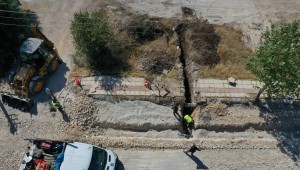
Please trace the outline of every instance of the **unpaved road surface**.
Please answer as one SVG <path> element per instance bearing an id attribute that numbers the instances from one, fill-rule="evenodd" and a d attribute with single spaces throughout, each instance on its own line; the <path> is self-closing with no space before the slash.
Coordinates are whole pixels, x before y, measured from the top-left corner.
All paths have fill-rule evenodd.
<path id="1" fill-rule="evenodd" d="M 111 129 L 87 129 L 79 126 L 86 125 L 73 121 L 91 120 L 81 115 L 75 117 L 77 113 L 73 113 L 71 122 L 67 122 L 58 111 L 53 118 L 49 110 L 48 98 L 43 92 L 36 97 L 39 103 L 33 110 L 31 114 L 23 113 L 5 106 L 0 108 L 0 170 L 17 169 L 27 145 L 23 138 L 33 138 L 72 139 L 92 143 L 114 149 L 119 156 L 126 169 L 196 169 L 197 162 L 200 166 L 202 160 L 204 166 L 214 169 L 299 169 L 288 155 L 281 152 L 275 137 L 267 133 L 261 132 L 218 133 L 214 132 L 196 131 L 193 138 L 188 139 L 178 136 L 178 131 L 174 130 L 141 132 L 121 130 L 122 124 L 117 130 Z M 221 1 L 211 0 L 192 1 L 164 0 L 153 1 L 147 0 L 118 0 L 124 8 L 130 8 L 134 11 L 162 17 L 174 17 L 181 16 L 181 6 L 188 6 L 196 10 L 196 14 L 205 17 L 211 21 L 219 24 L 228 23 L 241 27 L 249 44 L 254 46 L 259 34 L 268 24 L 285 22 L 299 17 L 300 2 L 296 0 L 260 0 L 246 0 L 242 1 L 226 0 Z M 92 10 L 111 6 L 109 8 L 121 6 L 116 1 L 84 0 L 21 0 L 22 4 L 36 13 L 39 17 L 43 33 L 54 42 L 65 63 L 59 66 L 58 70 L 47 79 L 47 85 L 57 96 L 67 83 L 73 67 L 71 56 L 74 52 L 71 35 L 69 29 L 73 13 L 80 10 Z M 119 104 L 113 109 L 114 104 L 99 104 L 99 112 L 90 113 L 86 116 L 108 114 L 98 119 L 110 118 L 111 124 L 114 120 L 105 110 L 114 110 L 117 117 L 117 112 L 122 110 Z M 186 149 L 191 142 L 195 142 L 205 149 L 195 154 L 198 159 L 193 160 L 177 149 Z M 166 118 L 172 115 L 172 110 L 168 107 L 150 111 L 139 107 L 138 112 L 143 114 L 163 111 Z M 141 123 L 147 124 L 150 120 L 144 119 L 138 119 L 136 124 Z M 66 111 L 69 115 L 73 109 L 66 106 Z M 175 124 L 177 120 L 173 118 L 171 122 Z M 131 148 L 131 150 L 123 150 L 123 148 Z M 166 148 L 175 149 L 162 151 Z M 157 120 L 159 124 L 163 120 Z M 122 120 L 127 123 L 131 121 Z M 150 150 L 140 150 L 141 148 Z"/>
<path id="2" fill-rule="evenodd" d="M 213 170 L 218 169 L 228 170 L 239 169 L 270 169 L 274 170 L 287 169 L 291 170 L 295 169 L 299 169 L 294 162 L 290 160 L 287 156 L 283 154 L 277 149 L 262 150 L 250 149 L 243 149 L 229 150 L 225 149 L 219 150 L 220 149 L 212 150 L 203 150 L 196 152 L 194 157 L 189 156 L 182 152 L 184 151 L 182 150 L 122 150 L 117 149 L 116 151 L 119 157 L 122 162 L 124 169 L 133 170 L 159 170 L 163 169 L 170 170 L 182 170 L 209 169 Z"/>
<path id="3" fill-rule="evenodd" d="M 299 19 L 300 15 L 299 11 L 300 7 L 300 1 L 296 0 L 242 0 L 181 0 L 158 0 L 154 1 L 150 0 L 117 0 L 125 5 L 130 7 L 133 10 L 140 13 L 146 13 L 152 16 L 165 17 L 174 17 L 179 18 L 182 16 L 181 7 L 188 7 L 194 10 L 196 16 L 206 18 L 210 23 L 221 24 L 230 24 L 242 28 L 244 33 L 246 42 L 253 48 L 256 47 L 259 41 L 261 31 L 272 24 L 284 23 L 295 19 Z"/>

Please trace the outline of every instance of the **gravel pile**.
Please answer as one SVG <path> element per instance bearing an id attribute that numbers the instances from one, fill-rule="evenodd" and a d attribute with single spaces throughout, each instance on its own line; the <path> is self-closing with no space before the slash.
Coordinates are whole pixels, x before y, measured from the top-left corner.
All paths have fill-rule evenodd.
<path id="1" fill-rule="evenodd" d="M 91 128 L 93 126 L 95 118 L 96 118 L 94 113 L 97 111 L 97 107 L 96 107 L 94 102 L 93 99 L 89 98 L 85 96 L 79 96 L 68 107 L 69 108 L 72 110 L 68 112 L 70 122 L 69 126 L 72 128 L 76 128 L 81 131 L 87 130 Z"/>

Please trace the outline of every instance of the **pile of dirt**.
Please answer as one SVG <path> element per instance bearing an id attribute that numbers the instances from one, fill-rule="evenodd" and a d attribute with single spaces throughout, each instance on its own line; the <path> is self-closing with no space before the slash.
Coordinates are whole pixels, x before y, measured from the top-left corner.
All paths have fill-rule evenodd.
<path id="1" fill-rule="evenodd" d="M 68 113 L 68 117 L 69 115 L 70 122 L 69 126 L 72 128 L 77 128 L 77 129 L 82 131 L 90 129 L 93 126 L 95 118 L 94 113 L 96 112 L 97 108 L 92 98 L 89 98 L 83 95 L 78 97 L 71 103 L 71 105 L 67 107 L 72 109 Z"/>
<path id="2" fill-rule="evenodd" d="M 138 63 L 140 67 L 140 69 L 148 73 L 157 74 L 162 74 L 164 70 L 170 70 L 174 67 L 176 59 L 176 56 L 174 55 L 170 55 L 164 52 L 158 51 L 150 51 L 143 54 L 138 57 Z"/>
<path id="3" fill-rule="evenodd" d="M 216 119 L 216 118 L 225 116 L 229 113 L 228 108 L 229 107 L 225 104 L 220 102 L 214 102 L 210 103 L 206 106 L 204 108 L 200 108 L 200 106 L 196 107 L 192 115 L 195 122 L 195 127 L 199 127 L 201 125 L 208 125 L 211 121 Z"/>
<path id="4" fill-rule="evenodd" d="M 227 105 L 221 102 L 213 102 L 211 103 L 210 103 L 204 108 L 202 112 L 208 112 L 216 114 L 218 116 L 223 116 L 227 115 L 228 111 L 227 107 L 228 109 L 228 106 Z"/>
<path id="5" fill-rule="evenodd" d="M 140 43 L 142 43 L 152 41 L 164 35 L 168 32 L 166 28 L 161 24 L 157 20 L 149 18 L 147 15 L 143 15 L 141 16 L 136 16 L 133 20 L 127 27 L 127 33 L 132 36 L 133 39 Z"/>
<path id="6" fill-rule="evenodd" d="M 215 32 L 215 30 L 212 24 L 209 24 L 207 20 L 197 19 L 193 19 L 195 20 L 187 21 L 177 26 L 176 31 L 178 33 L 181 44 L 181 48 L 183 51 L 183 55 L 189 75 L 195 71 L 199 70 L 199 66 L 207 65 L 211 66 L 216 64 L 220 62 L 220 58 L 217 54 L 217 49 L 220 39 L 220 38 Z"/>

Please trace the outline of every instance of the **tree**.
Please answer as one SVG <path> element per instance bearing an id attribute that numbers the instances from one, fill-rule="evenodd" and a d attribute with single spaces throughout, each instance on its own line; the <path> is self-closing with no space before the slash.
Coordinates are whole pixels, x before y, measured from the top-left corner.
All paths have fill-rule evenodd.
<path id="1" fill-rule="evenodd" d="M 256 57 L 250 59 L 247 64 L 247 68 L 256 76 L 258 80 L 264 83 L 264 86 L 260 90 L 256 96 L 255 101 L 259 101 L 259 97 L 264 90 L 266 89 L 268 96 L 276 95 L 274 96 L 283 95 L 293 97 L 299 97 L 300 91 L 300 25 L 300 21 L 294 21 L 294 22 L 281 25 L 277 26 L 273 26 L 269 29 L 262 33 L 261 42 L 256 52 Z"/>
<path id="2" fill-rule="evenodd" d="M 75 59 L 76 64 L 81 64 L 78 62 L 84 62 L 88 64 L 88 66 L 92 67 L 96 69 L 110 67 L 116 64 L 116 57 L 120 51 L 120 46 L 117 41 L 113 31 L 108 22 L 108 18 L 105 11 L 101 10 L 96 12 L 78 12 L 74 14 L 74 18 L 71 24 L 71 33 L 73 36 L 73 41 L 75 45 L 76 50 Z"/>
<path id="3" fill-rule="evenodd" d="M 18 55 L 18 52 L 19 46 L 21 42 L 20 34 L 27 34 L 30 30 L 29 21 L 28 23 L 27 17 L 28 19 L 28 14 L 22 12 L 18 5 L 20 5 L 18 0 L 0 0 L 0 10 L 1 8 L 0 15 L 0 77 L 8 70 L 14 60 L 14 57 Z"/>

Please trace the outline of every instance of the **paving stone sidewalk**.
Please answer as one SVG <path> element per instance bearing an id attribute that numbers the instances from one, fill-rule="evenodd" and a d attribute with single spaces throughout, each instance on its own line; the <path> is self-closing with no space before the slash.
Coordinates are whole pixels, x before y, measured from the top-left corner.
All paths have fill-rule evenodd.
<path id="1" fill-rule="evenodd" d="M 84 89 L 88 91 L 90 96 L 97 95 L 103 95 L 126 96 L 157 96 L 161 97 L 166 96 L 175 96 L 184 97 L 185 87 L 184 89 L 183 81 L 172 79 L 164 79 L 159 77 L 151 81 L 150 88 L 145 87 L 145 82 L 148 80 L 144 78 L 132 77 L 123 77 L 101 76 L 95 77 L 89 77 L 81 78 L 81 82 Z M 208 79 L 199 79 L 193 82 L 192 97 L 197 100 L 204 97 L 207 98 L 250 98 L 254 97 L 257 93 L 260 87 L 262 87 L 262 83 L 257 81 L 247 80 L 237 80 L 235 86 L 229 85 L 228 80 Z M 263 99 L 265 94 L 262 94 Z"/>

